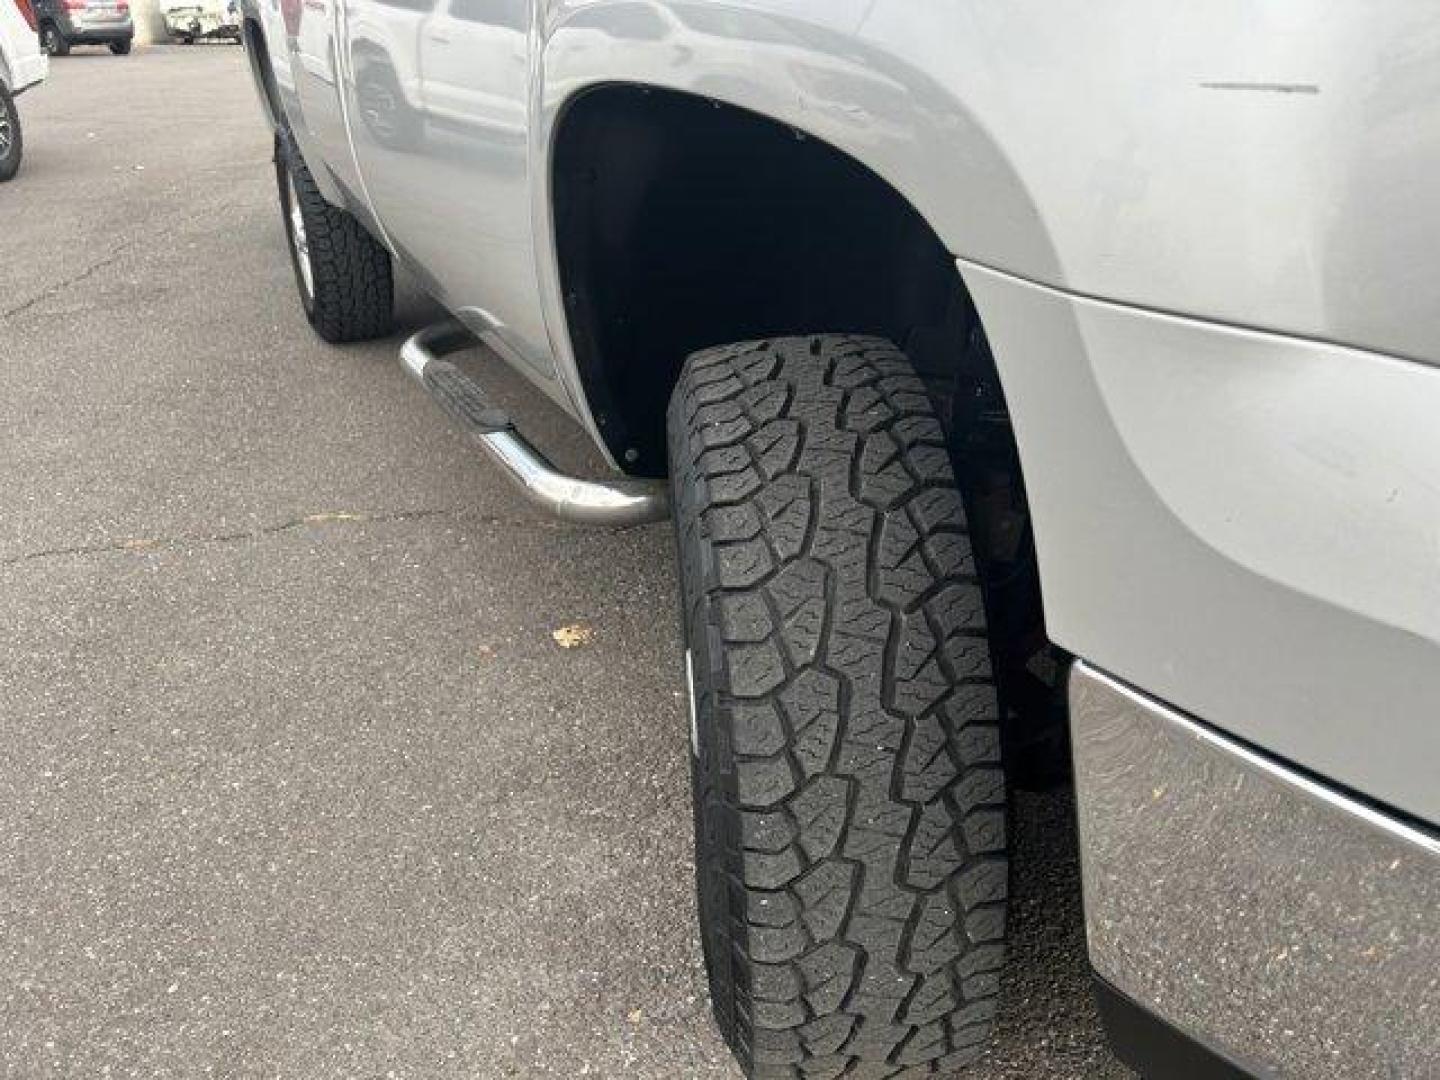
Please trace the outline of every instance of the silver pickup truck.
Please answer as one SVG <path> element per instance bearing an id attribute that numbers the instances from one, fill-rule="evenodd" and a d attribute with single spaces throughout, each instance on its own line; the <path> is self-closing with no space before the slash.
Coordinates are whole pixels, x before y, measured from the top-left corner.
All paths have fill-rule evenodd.
<path id="1" fill-rule="evenodd" d="M 244 0 L 243 33 L 274 141 L 279 195 L 305 315 L 328 342 L 392 333 L 392 267 L 400 264 L 453 315 L 399 350 L 407 370 L 535 500 L 571 520 L 618 526 L 673 517 L 683 598 L 682 662 L 690 691 L 699 917 L 716 1019 L 750 1077 L 947 1076 L 982 1056 L 996 1016 L 1006 937 L 1008 792 L 1074 770 L 1088 939 L 1102 1015 L 1120 1055 L 1148 1076 L 1440 1077 L 1440 86 L 1440 16 L 1433 0 L 331 0 Z M 479 339 L 576 419 L 616 471 L 590 479 L 558 471 L 449 355 Z"/>

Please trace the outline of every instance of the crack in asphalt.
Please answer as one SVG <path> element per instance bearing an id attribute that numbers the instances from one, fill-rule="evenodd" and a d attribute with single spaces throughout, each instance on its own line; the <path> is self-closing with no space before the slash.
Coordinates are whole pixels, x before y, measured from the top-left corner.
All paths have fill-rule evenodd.
<path id="1" fill-rule="evenodd" d="M 227 544 L 261 540 L 289 532 L 323 526 L 404 522 L 446 518 L 483 527 L 525 528 L 564 531 L 590 531 L 588 527 L 557 520 L 508 518 L 496 515 L 480 515 L 445 509 L 407 510 L 363 512 L 341 511 L 313 513 L 253 529 L 224 533 L 197 533 L 163 537 L 130 537 L 112 541 L 41 549 L 0 558 L 0 568 L 46 559 L 181 549 L 186 547 Z"/>
<path id="2" fill-rule="evenodd" d="M 0 321 L 6 321 L 24 313 L 59 294 L 64 290 L 85 280 L 118 261 L 122 255 L 136 244 L 137 240 L 132 238 L 117 245 L 108 254 L 89 264 L 82 269 L 45 288 L 30 298 L 0 313 Z"/>

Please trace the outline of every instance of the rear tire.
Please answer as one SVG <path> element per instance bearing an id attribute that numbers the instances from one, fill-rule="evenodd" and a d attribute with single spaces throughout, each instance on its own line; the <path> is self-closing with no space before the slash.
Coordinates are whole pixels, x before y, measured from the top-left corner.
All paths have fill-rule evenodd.
<path id="1" fill-rule="evenodd" d="M 42 49 L 50 56 L 67 56 L 70 51 L 69 43 L 60 32 L 56 25 L 52 23 L 47 23 L 41 28 Z"/>
<path id="2" fill-rule="evenodd" d="M 909 360 L 889 343 L 873 338 L 818 336 L 720 347 L 688 359 L 669 406 L 668 430 L 692 700 L 698 899 L 713 1009 L 722 1033 L 750 1077 L 923 1076 L 952 1070 L 979 1058 L 995 1019 L 1007 895 L 1005 785 L 984 606 L 962 503 L 939 422 Z"/>
<path id="3" fill-rule="evenodd" d="M 23 135 L 19 115 L 12 96 L 4 86 L 0 84 L 0 182 L 9 181 L 17 174 L 23 154 Z"/>
<path id="4" fill-rule="evenodd" d="M 115 41 L 110 43 L 109 47 L 111 52 L 116 55 L 127 55 L 131 52 L 132 42 L 129 38 L 122 41 Z"/>
<path id="5" fill-rule="evenodd" d="M 334 344 L 383 338 L 393 330 L 393 280 L 390 254 L 354 216 L 325 200 L 288 133 L 277 134 L 276 167 L 280 201 L 297 286 L 308 321 L 323 339 Z"/>

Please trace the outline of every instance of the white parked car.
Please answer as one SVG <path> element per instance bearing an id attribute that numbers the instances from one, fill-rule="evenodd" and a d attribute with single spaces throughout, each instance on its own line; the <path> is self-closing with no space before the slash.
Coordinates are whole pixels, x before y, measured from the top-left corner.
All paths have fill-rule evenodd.
<path id="1" fill-rule="evenodd" d="M 42 81 L 48 75 L 48 60 L 41 48 L 36 14 L 29 0 L 0 0 L 0 182 L 9 181 L 18 171 L 24 149 L 20 120 L 14 99 L 25 90 Z"/>
<path id="2" fill-rule="evenodd" d="M 160 5 L 168 33 L 172 39 L 188 45 L 203 39 L 220 39 L 238 42 L 240 35 L 238 0 L 166 0 Z"/>

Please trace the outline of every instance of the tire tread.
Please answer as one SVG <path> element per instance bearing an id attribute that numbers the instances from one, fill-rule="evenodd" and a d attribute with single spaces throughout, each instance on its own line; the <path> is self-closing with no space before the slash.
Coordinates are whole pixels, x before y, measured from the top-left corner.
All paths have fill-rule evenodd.
<path id="1" fill-rule="evenodd" d="M 394 288 L 391 256 L 357 218 L 325 199 L 289 135 L 280 135 L 280 168 L 290 170 L 304 219 L 314 283 L 314 301 L 305 307 L 308 319 L 324 341 L 337 344 L 371 340 L 389 335 L 394 327 Z M 287 198 L 282 187 L 282 212 Z"/>
<path id="2" fill-rule="evenodd" d="M 999 761 L 998 713 L 979 582 L 943 432 L 919 378 L 903 354 L 881 338 L 821 335 L 731 345 L 699 352 L 687 360 L 671 401 L 668 427 L 686 625 L 701 721 L 696 762 L 697 875 L 704 943 L 717 1021 L 741 1063 L 753 1077 L 933 1076 L 974 1055 L 993 1021 L 1006 894 L 1005 787 Z"/>

